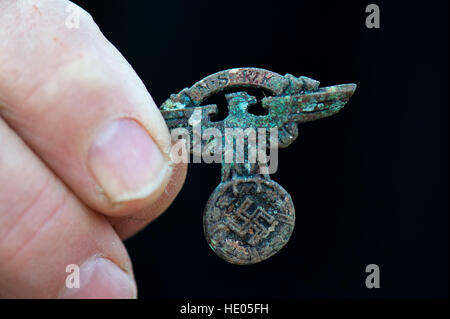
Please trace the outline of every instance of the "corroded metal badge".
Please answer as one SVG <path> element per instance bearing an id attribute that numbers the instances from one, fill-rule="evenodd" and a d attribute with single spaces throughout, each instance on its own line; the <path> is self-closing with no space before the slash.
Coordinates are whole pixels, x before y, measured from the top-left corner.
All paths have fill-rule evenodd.
<path id="1" fill-rule="evenodd" d="M 356 84 L 349 84 L 320 88 L 319 82 L 303 76 L 297 78 L 289 74 L 283 76 L 270 71 L 254 68 L 237 68 L 216 73 L 207 77 L 166 100 L 160 108 L 174 140 L 181 139 L 185 151 L 194 155 L 193 162 L 201 162 L 202 158 L 207 164 L 213 161 L 222 163 L 222 181 L 210 197 L 206 206 L 203 219 L 205 236 L 211 248 L 223 259 L 234 264 L 253 264 L 269 258 L 280 250 L 288 241 L 293 231 L 295 220 L 295 212 L 293 202 L 289 194 L 278 184 L 270 179 L 269 174 L 273 173 L 278 167 L 277 149 L 291 144 L 298 136 L 298 124 L 330 116 L 337 113 L 348 101 L 356 88 Z M 214 121 L 214 117 L 218 111 L 217 105 L 202 105 L 206 98 L 224 91 L 228 106 L 228 115 L 224 120 Z M 269 95 L 259 100 L 245 92 L 246 87 L 260 89 Z M 264 115 L 256 115 L 249 112 L 249 107 L 259 102 L 268 113 Z M 180 148 L 175 154 L 182 154 L 184 149 Z"/>

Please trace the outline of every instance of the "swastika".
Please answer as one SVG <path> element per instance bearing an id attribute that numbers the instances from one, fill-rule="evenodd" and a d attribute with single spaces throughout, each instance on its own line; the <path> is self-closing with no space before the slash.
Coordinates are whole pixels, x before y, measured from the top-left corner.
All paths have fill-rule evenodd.
<path id="1" fill-rule="evenodd" d="M 252 210 L 250 209 L 254 203 L 250 197 L 246 197 L 246 198 L 236 211 L 234 218 L 229 220 L 227 226 L 250 245 L 255 246 L 268 236 L 268 234 L 274 230 L 273 224 L 276 222 L 275 217 L 267 213 L 265 209 L 259 206 Z"/>

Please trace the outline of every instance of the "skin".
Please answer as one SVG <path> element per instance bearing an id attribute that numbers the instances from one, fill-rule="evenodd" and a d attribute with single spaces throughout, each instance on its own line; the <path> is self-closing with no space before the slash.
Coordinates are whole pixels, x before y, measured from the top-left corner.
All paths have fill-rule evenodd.
<path id="1" fill-rule="evenodd" d="M 168 207 L 182 187 L 186 171 L 185 164 L 172 164 L 168 155 L 170 148 L 170 135 L 161 115 L 147 90 L 135 72 L 113 45 L 103 36 L 90 15 L 80 8 L 80 29 L 69 29 L 65 24 L 69 2 L 62 0 L 0 0 L 0 261 L 0 298 L 136 298 L 136 288 L 130 259 L 122 241 L 139 231 L 158 216 Z M 67 276 L 66 267 L 69 263 L 81 266 L 80 288 L 69 290 L 65 284 Z M 127 143 L 125 131 L 133 133 Z"/>

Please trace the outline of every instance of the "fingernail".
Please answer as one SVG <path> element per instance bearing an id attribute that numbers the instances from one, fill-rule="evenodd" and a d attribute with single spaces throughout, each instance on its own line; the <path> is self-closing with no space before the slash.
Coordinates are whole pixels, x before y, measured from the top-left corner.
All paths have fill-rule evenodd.
<path id="1" fill-rule="evenodd" d="M 110 200 L 114 202 L 121 202 L 144 198 L 152 194 L 162 183 L 167 173 L 168 167 L 168 163 L 156 144 L 145 129 L 135 121 L 130 119 L 118 119 L 103 127 L 95 138 L 88 155 L 88 164 L 97 181 L 100 185 Z"/>
<path id="2" fill-rule="evenodd" d="M 103 258 L 94 258 L 87 261 L 80 267 L 79 278 L 79 287 L 67 288 L 66 289 L 62 297 L 66 299 L 133 299 L 137 297 L 135 281 L 126 273 L 110 260 Z"/>

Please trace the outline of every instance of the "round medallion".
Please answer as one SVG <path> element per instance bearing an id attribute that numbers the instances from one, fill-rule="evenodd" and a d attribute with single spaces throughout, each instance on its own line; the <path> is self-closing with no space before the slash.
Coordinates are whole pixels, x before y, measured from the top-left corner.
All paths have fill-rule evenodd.
<path id="1" fill-rule="evenodd" d="M 211 248 L 222 258 L 230 263 L 243 265 L 257 263 L 274 255 L 287 243 L 293 231 L 295 220 L 295 211 L 291 197 L 280 185 L 271 180 L 259 178 L 238 178 L 233 180 L 222 182 L 215 190 L 209 199 L 205 209 L 204 218 L 204 230 L 206 238 Z"/>

